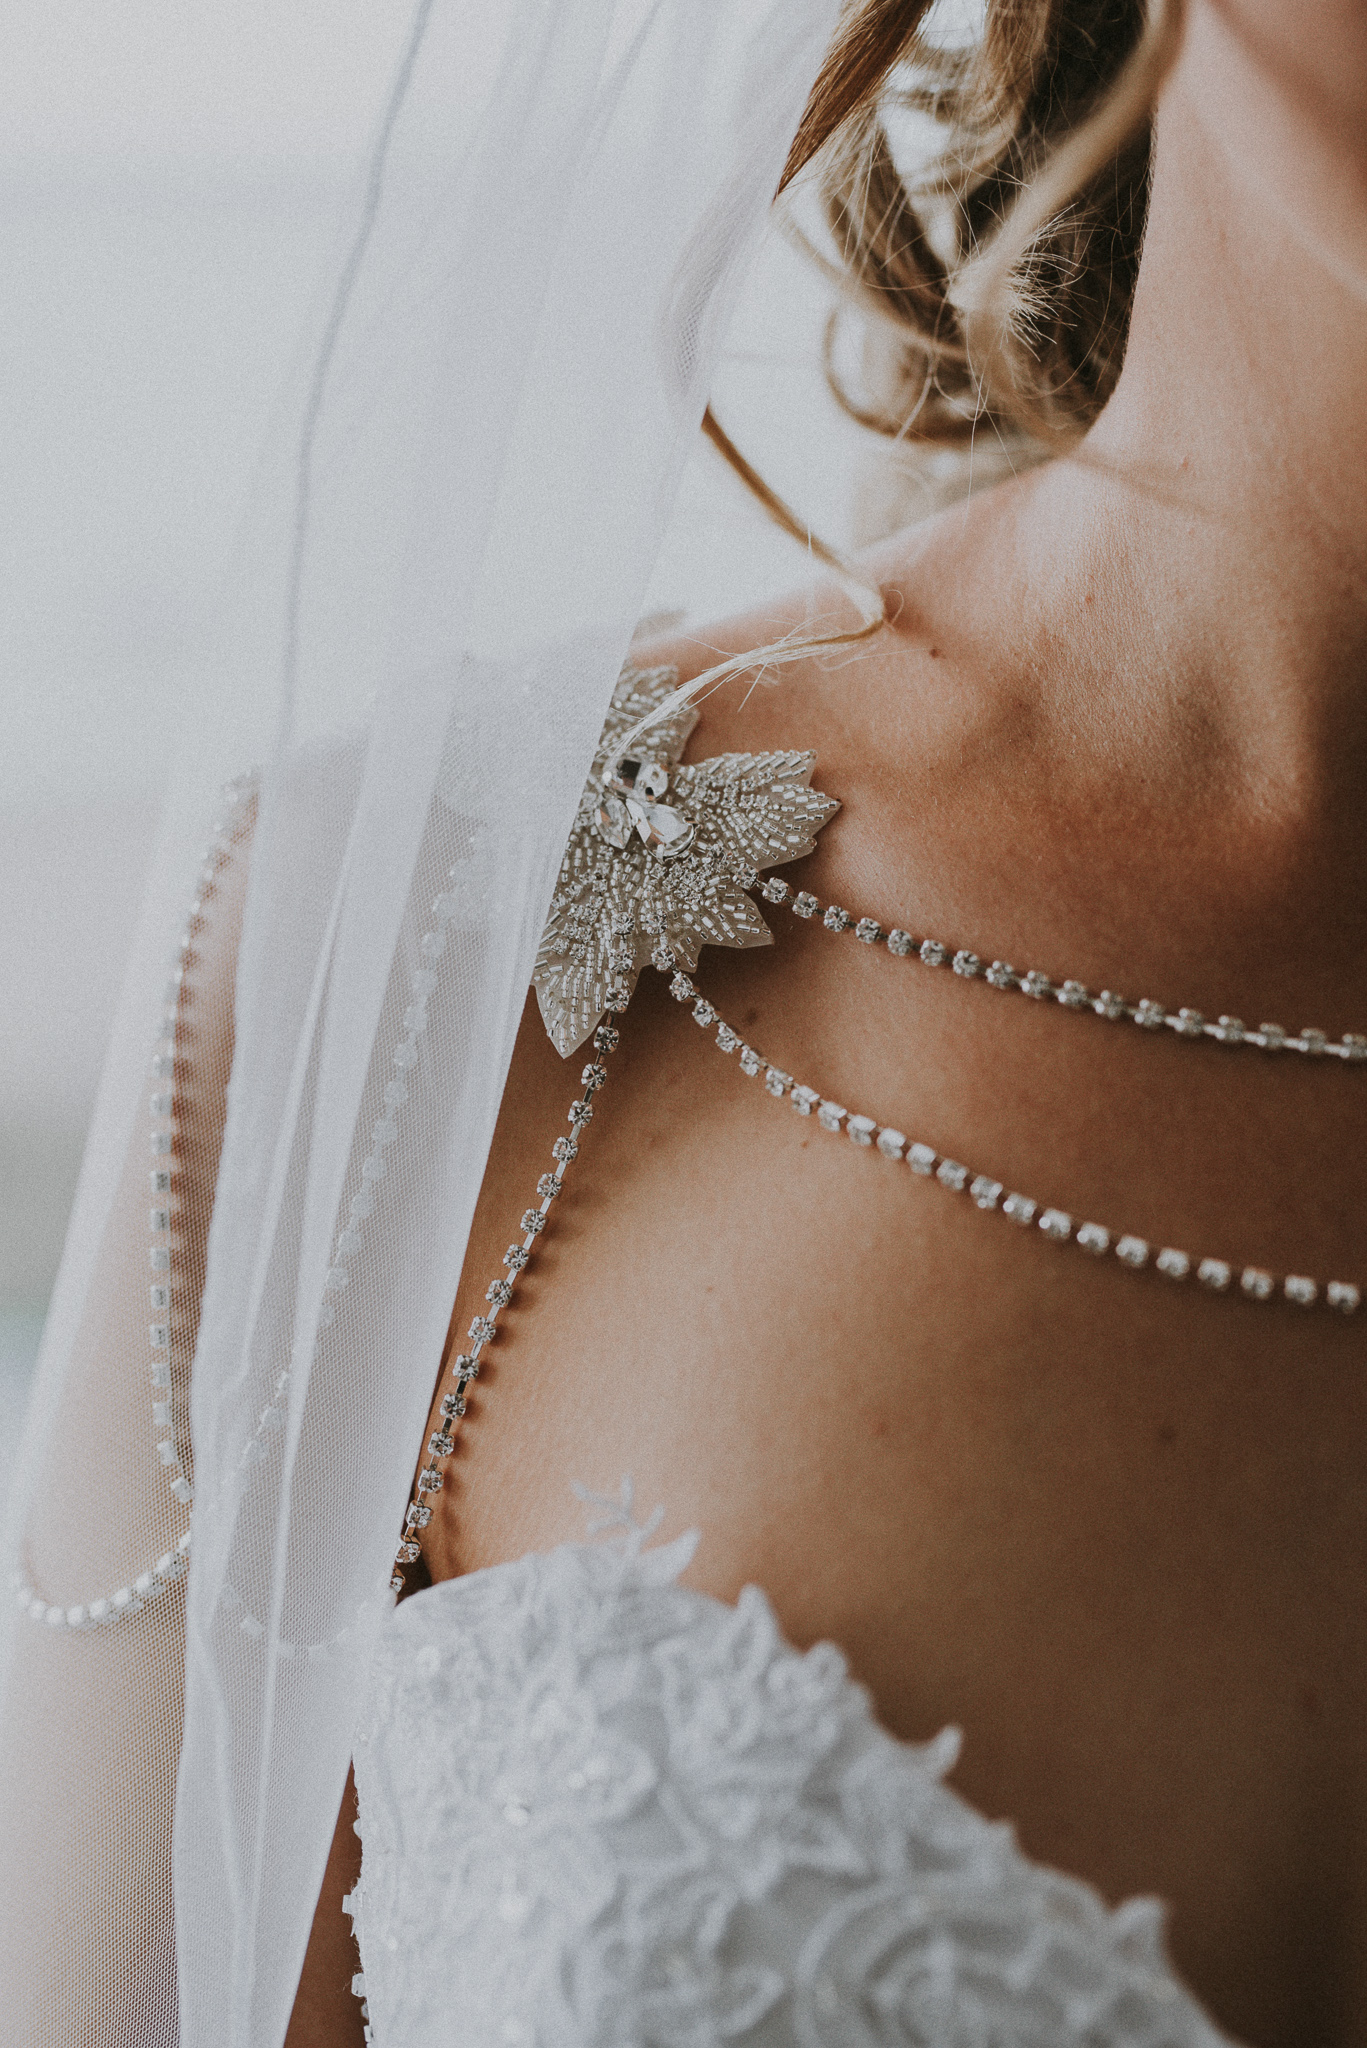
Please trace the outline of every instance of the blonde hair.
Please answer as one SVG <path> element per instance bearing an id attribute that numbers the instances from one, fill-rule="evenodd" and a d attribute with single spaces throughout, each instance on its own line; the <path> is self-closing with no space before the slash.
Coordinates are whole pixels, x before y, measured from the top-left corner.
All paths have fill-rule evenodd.
<path id="1" fill-rule="evenodd" d="M 806 245 L 840 288 L 842 302 L 860 309 L 892 336 L 880 391 L 856 397 L 834 372 L 828 328 L 827 375 L 844 409 L 878 433 L 929 451 L 962 446 L 984 425 L 1023 452 L 1050 453 L 1085 434 L 1115 386 L 1123 357 L 1145 223 L 1155 98 L 1179 48 L 1186 0 L 983 0 L 982 32 L 969 47 L 947 47 L 932 36 L 934 0 L 851 0 L 798 126 L 776 198 L 805 176 L 818 190 L 835 243 L 833 259 Z M 653 717 L 738 675 L 868 639 L 886 624 L 881 594 L 809 529 L 747 462 L 708 407 L 703 431 L 770 517 L 832 571 L 862 615 L 857 629 L 790 635 L 709 668 L 670 696 Z M 944 130 L 942 146 L 923 169 L 907 177 L 898 167 L 888 126 L 907 111 L 934 119 Z M 652 718 L 622 742 L 625 752 Z"/>
<path id="2" fill-rule="evenodd" d="M 846 409 L 883 435 L 940 446 L 960 444 L 985 423 L 1006 437 L 1058 446 L 1085 433 L 1115 386 L 1123 357 L 1146 217 L 1154 100 L 1179 45 L 1184 7 L 1174 0 L 985 0 L 980 37 L 965 47 L 946 47 L 927 32 L 935 24 L 931 0 L 862 0 L 849 8 L 805 109 L 779 188 L 781 194 L 810 166 L 836 250 L 829 263 L 847 298 L 893 333 L 881 390 L 857 398 L 831 377 Z M 922 167 L 906 175 L 898 168 L 891 130 L 907 112 L 931 119 L 942 131 L 941 146 Z"/>

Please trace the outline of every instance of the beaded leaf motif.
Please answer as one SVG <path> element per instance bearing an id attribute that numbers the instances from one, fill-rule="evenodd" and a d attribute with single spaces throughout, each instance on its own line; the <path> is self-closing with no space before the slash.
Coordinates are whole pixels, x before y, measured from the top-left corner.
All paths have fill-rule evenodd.
<path id="1" fill-rule="evenodd" d="M 703 943 L 745 948 L 772 943 L 772 933 L 749 896 L 763 871 L 813 852 L 817 833 L 840 808 L 837 801 L 809 787 L 816 755 L 801 751 L 722 755 L 684 766 L 679 759 L 700 715 L 687 703 L 666 714 L 621 755 L 621 744 L 635 724 L 657 708 L 678 684 L 674 669 L 637 670 L 627 666 L 619 679 L 564 856 L 532 976 L 548 1034 L 562 1056 L 569 1057 L 598 1025 L 615 990 L 624 1004 L 645 965 L 693 970 Z"/>

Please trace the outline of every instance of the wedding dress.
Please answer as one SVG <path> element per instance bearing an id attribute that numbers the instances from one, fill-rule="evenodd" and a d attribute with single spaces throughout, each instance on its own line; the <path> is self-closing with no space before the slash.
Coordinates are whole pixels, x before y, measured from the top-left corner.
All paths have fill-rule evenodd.
<path id="1" fill-rule="evenodd" d="M 763 1591 L 748 1586 L 734 1608 L 677 1584 L 697 1537 L 650 1549 L 623 1509 L 624 1533 L 608 1544 L 574 1544 L 430 1587 L 398 1606 L 380 1638 L 359 1725 L 355 1761 L 364 1859 L 353 1910 L 375 2048 L 722 2048 L 1215 2048 L 1223 2040 L 1167 1965 L 1157 1901 L 1136 1898 L 1112 1913 L 1089 1886 L 1026 1860 L 1007 1826 L 987 1822 L 942 1782 L 959 1749 L 954 1730 L 916 1747 L 887 1735 L 830 1644 L 799 1654 L 785 1643 Z"/>

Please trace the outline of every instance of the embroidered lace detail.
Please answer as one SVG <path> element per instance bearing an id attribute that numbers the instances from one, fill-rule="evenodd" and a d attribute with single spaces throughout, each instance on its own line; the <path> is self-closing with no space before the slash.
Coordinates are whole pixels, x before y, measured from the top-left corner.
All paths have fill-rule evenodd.
<path id="1" fill-rule="evenodd" d="M 748 1587 L 734 1608 L 677 1585 L 697 1537 L 648 1550 L 625 1492 L 622 1505 L 596 1502 L 625 1533 L 615 1543 L 574 1545 L 430 1588 L 395 1610 L 379 1648 L 356 1755 L 365 1865 L 355 1907 L 376 2048 L 775 2048 L 1216 2048 L 1223 2040 L 1174 1977 L 1164 1956 L 1159 1905 L 1137 1898 L 1113 1913 L 1087 1885 L 1026 1861 L 1007 1827 L 988 1823 L 942 1782 L 958 1751 L 954 1730 L 919 1748 L 890 1737 L 831 1645 L 800 1654 L 785 1643 L 764 1594 Z"/>

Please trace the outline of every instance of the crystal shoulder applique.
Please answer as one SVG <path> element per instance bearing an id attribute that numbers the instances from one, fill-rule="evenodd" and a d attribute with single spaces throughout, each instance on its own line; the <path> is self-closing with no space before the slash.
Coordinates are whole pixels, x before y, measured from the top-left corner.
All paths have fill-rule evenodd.
<path id="1" fill-rule="evenodd" d="M 742 947 L 770 944 L 773 936 L 749 895 L 763 871 L 813 852 L 817 834 L 840 807 L 837 801 L 809 787 L 816 755 L 805 751 L 729 754 L 682 766 L 679 759 L 700 715 L 691 704 L 675 708 L 650 729 L 630 756 L 618 754 L 625 736 L 678 686 L 676 670 L 625 668 L 620 677 L 565 853 L 532 977 L 544 1022 L 557 1051 L 568 1058 L 602 1020 L 612 989 L 629 996 L 644 965 L 693 970 L 703 943 Z"/>

